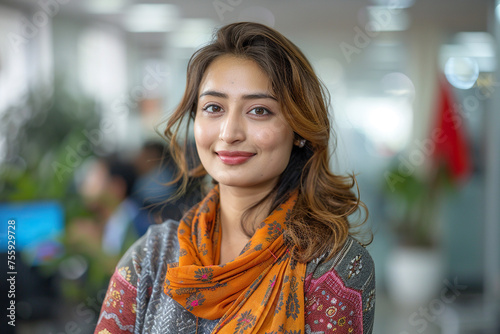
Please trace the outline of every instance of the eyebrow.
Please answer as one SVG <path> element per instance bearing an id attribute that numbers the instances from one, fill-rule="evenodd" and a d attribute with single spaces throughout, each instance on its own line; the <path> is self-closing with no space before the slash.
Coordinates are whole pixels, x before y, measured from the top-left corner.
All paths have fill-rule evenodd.
<path id="1" fill-rule="evenodd" d="M 251 94 L 243 95 L 242 98 L 246 100 L 263 99 L 271 99 L 277 101 L 276 97 L 273 96 L 265 93 L 253 93 L 255 94 Z M 228 95 L 224 93 L 216 91 L 211 90 L 203 92 L 199 95 L 199 99 L 200 98 L 204 96 L 211 96 L 223 98 L 228 98 Z"/>

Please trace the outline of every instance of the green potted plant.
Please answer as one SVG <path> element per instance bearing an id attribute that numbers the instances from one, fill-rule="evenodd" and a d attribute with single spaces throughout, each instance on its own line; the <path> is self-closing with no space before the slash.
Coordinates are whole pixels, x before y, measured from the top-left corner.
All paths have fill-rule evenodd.
<path id="1" fill-rule="evenodd" d="M 0 202 L 12 202 L 56 201 L 63 207 L 66 226 L 75 217 L 90 216 L 73 186 L 74 174 L 82 162 L 93 154 L 92 145 L 84 132 L 98 128 L 100 118 L 96 111 L 96 103 L 91 99 L 81 94 L 68 91 L 63 81 L 60 77 L 54 81 L 53 91 L 49 92 L 41 87 L 29 91 L 24 99 L 19 99 L 19 104 L 11 107 L 0 115 L 0 132 L 5 136 L 7 150 L 0 165 Z M 63 294 L 67 297 L 83 300 L 87 296 L 96 294 L 97 288 L 106 278 L 93 275 L 83 285 L 64 279 L 61 286 Z M 60 240 L 65 250 L 62 258 L 56 258 L 51 261 L 45 261 L 42 266 L 37 266 L 37 270 L 47 277 L 55 275 L 59 272 L 61 262 L 78 253 L 66 242 L 65 235 Z M 69 159 L 72 152 L 77 159 Z"/>
<path id="2" fill-rule="evenodd" d="M 443 273 L 443 264 L 439 232 L 440 228 L 439 215 L 442 193 L 449 183 L 445 172 L 440 168 L 425 172 L 415 170 L 411 173 L 404 173 L 407 171 L 399 165 L 389 171 L 386 175 L 384 187 L 387 201 L 388 214 L 391 228 L 396 238 L 396 245 L 392 251 L 387 262 L 388 290 L 390 295 L 399 306 L 413 307 L 429 301 L 439 289 Z"/>

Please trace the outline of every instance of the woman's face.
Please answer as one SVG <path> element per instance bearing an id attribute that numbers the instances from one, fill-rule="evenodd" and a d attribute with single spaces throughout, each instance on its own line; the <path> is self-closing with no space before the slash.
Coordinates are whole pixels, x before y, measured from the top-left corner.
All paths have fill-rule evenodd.
<path id="1" fill-rule="evenodd" d="M 206 171 L 223 186 L 272 189 L 289 162 L 294 137 L 292 129 L 285 120 L 280 109 L 280 105 L 273 95 L 270 80 L 257 64 L 251 60 L 225 55 L 215 59 L 206 70 L 200 85 L 198 95 L 198 104 L 194 126 L 194 135 L 199 156 Z"/>

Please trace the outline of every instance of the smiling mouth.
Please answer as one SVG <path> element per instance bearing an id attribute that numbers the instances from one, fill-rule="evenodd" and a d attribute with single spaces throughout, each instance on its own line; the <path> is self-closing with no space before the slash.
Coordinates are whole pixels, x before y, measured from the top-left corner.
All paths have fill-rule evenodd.
<path id="1" fill-rule="evenodd" d="M 242 151 L 218 151 L 216 153 L 219 158 L 224 164 L 229 165 L 237 165 L 242 164 L 249 160 L 254 156 L 255 156 L 255 153 L 248 152 Z"/>

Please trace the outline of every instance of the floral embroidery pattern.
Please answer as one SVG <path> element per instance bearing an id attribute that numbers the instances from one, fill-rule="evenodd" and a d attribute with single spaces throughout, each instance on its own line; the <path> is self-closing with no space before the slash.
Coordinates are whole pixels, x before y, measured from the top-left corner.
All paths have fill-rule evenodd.
<path id="1" fill-rule="evenodd" d="M 196 233 L 196 239 L 197 243 L 196 244 L 199 250 L 201 251 L 204 249 L 206 249 L 206 244 L 202 243 L 203 239 L 203 233 L 201 229 L 202 228 L 198 228 L 195 233 Z"/>
<path id="2" fill-rule="evenodd" d="M 261 274 L 257 279 L 253 281 L 249 288 L 247 290 L 245 294 L 245 299 L 248 298 L 260 283 L 263 278 L 263 274 Z"/>
<path id="3" fill-rule="evenodd" d="M 269 281 L 269 284 L 267 290 L 266 289 L 265 295 L 261 303 L 261 305 L 265 305 L 267 302 L 271 293 L 273 288 L 274 288 L 276 281 L 276 275 L 274 275 L 273 279 Z"/>
<path id="4" fill-rule="evenodd" d="M 360 273 L 361 270 L 363 266 L 362 264 L 361 255 L 357 255 L 354 259 L 352 259 L 348 267 L 349 271 L 348 278 L 349 279 Z"/>
<path id="5" fill-rule="evenodd" d="M 305 297 L 305 308 L 307 309 L 312 307 L 312 305 L 316 304 L 318 297 L 314 296 L 310 296 L 312 297 Z"/>
<path id="6" fill-rule="evenodd" d="M 366 302 L 365 309 L 362 311 L 366 312 L 371 310 L 375 305 L 375 289 L 372 289 L 370 292 Z"/>
<path id="7" fill-rule="evenodd" d="M 256 318 L 255 316 L 251 314 L 251 310 L 247 310 L 249 311 L 244 312 L 241 316 L 237 321 L 237 324 L 234 333 L 237 334 L 241 334 L 245 333 L 245 331 L 249 329 L 255 325 Z"/>
<path id="8" fill-rule="evenodd" d="M 186 300 L 186 309 L 190 311 L 192 311 L 194 308 L 195 307 L 202 305 L 205 301 L 204 295 L 200 293 L 199 293 L 189 296 Z"/>
<path id="9" fill-rule="evenodd" d="M 108 290 L 108 295 L 106 299 L 106 306 L 111 307 L 118 307 L 116 306 L 124 303 L 122 301 L 121 303 L 122 297 L 122 295 L 125 293 L 123 289 L 117 290 L 117 286 L 116 282 L 113 282 L 109 291 Z M 120 312 L 122 312 L 121 309 Z"/>
<path id="10" fill-rule="evenodd" d="M 274 221 L 268 225 L 268 235 L 266 238 L 267 241 L 270 241 L 275 239 L 280 235 L 282 234 L 283 229 L 281 225 L 281 224 L 276 221 Z"/>
<path id="11" fill-rule="evenodd" d="M 207 245 L 205 244 L 201 244 L 200 249 L 199 247 L 199 252 L 204 256 L 206 256 L 208 253 Z"/>
<path id="12" fill-rule="evenodd" d="M 203 282 L 210 282 L 213 276 L 213 269 L 207 267 L 203 267 L 196 271 L 195 272 L 195 278 Z"/>
<path id="13" fill-rule="evenodd" d="M 119 274 L 129 282 L 130 282 L 131 274 L 131 272 L 128 266 L 124 267 L 122 267 L 118 269 L 117 270 Z"/>
<path id="14" fill-rule="evenodd" d="M 116 270 L 111 279 L 107 293 L 103 301 L 102 309 L 95 332 L 101 334 L 108 334 L 118 332 L 128 332 L 132 333 L 134 328 L 136 308 L 136 293 L 129 281 L 130 279 L 130 272 L 128 267 L 121 267 Z"/>
<path id="15" fill-rule="evenodd" d="M 192 288 L 178 288 L 180 289 L 175 289 L 175 293 L 180 294 L 192 294 L 196 292 L 196 289 Z"/>
<path id="16" fill-rule="evenodd" d="M 99 331 L 98 334 L 111 334 L 111 332 L 110 332 L 106 329 Z"/>
<path id="17" fill-rule="evenodd" d="M 266 332 L 265 334 L 302 334 L 302 331 L 300 330 L 286 330 L 282 327 L 284 326 L 280 326 L 277 331 Z"/>
<path id="18" fill-rule="evenodd" d="M 276 306 L 275 313 L 275 314 L 279 314 L 277 313 L 281 312 L 281 310 L 284 304 L 283 300 L 284 296 L 283 290 L 280 294 L 278 302 Z"/>
<path id="19" fill-rule="evenodd" d="M 220 320 L 212 331 L 234 333 L 247 332 L 259 322 L 260 332 L 270 331 L 282 324 L 284 330 L 304 328 L 304 284 L 306 263 L 290 265 L 291 258 L 283 239 L 283 230 L 286 225 L 285 214 L 293 208 L 298 195 L 297 190 L 264 220 L 261 228 L 256 230 L 243 252 L 244 256 L 240 256 L 224 265 L 217 264 L 221 234 L 220 224 L 214 224 L 219 208 L 218 202 L 219 190 L 217 184 L 202 201 L 190 210 L 196 218 L 186 220 L 186 214 L 178 226 L 186 231 L 183 235 L 178 233 L 179 248 L 187 249 L 187 255 L 179 258 L 179 265 L 175 267 L 168 263 L 163 291 L 194 315 L 200 317 L 207 315 Z M 275 308 L 279 303 L 280 312 L 277 318 L 273 317 L 274 312 L 267 312 L 268 307 Z M 263 299 L 267 299 L 267 304 L 260 305 Z M 283 282 L 284 276 L 289 280 L 287 284 Z M 259 305 L 259 310 L 252 309 L 255 305 Z M 284 303 L 289 303 L 286 309 Z"/>
<path id="20" fill-rule="evenodd" d="M 252 241 L 249 241 L 242 250 L 239 255 L 241 255 L 248 251 L 250 248 L 252 243 L 250 242 Z"/>
<path id="21" fill-rule="evenodd" d="M 334 306 L 329 307 L 326 311 L 326 315 L 331 318 L 331 317 L 335 316 L 337 312 L 337 308 Z"/>
<path id="22" fill-rule="evenodd" d="M 310 326 L 310 332 L 322 331 L 326 328 L 328 332 L 355 333 L 362 333 L 363 323 L 363 315 L 361 293 L 346 287 L 340 278 L 333 272 L 329 272 L 316 280 L 312 279 L 312 275 L 306 278 L 306 286 L 309 286 L 306 294 L 310 296 L 305 303 L 305 315 L 306 321 Z"/>
<path id="23" fill-rule="evenodd" d="M 299 312 L 299 308 L 300 308 L 296 292 L 288 296 L 288 299 L 286 305 L 286 314 L 287 318 L 291 317 L 295 320 L 298 316 Z"/>
<path id="24" fill-rule="evenodd" d="M 290 288 L 291 290 L 286 303 L 286 316 L 287 318 L 291 317 L 295 320 L 298 316 L 300 312 L 300 307 L 298 297 L 296 292 L 298 287 L 298 283 L 295 277 L 292 277 L 291 281 L 290 282 Z"/>
<path id="25" fill-rule="evenodd" d="M 291 215 L 293 210 L 292 209 L 288 209 L 285 216 L 285 221 L 288 222 L 291 220 Z"/>

